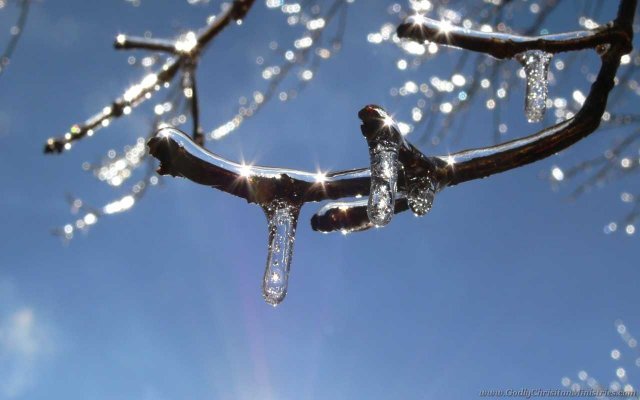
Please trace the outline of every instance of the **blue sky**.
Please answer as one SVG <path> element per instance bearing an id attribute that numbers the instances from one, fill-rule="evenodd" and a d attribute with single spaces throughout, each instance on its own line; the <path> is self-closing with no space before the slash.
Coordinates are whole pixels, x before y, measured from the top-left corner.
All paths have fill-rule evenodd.
<path id="1" fill-rule="evenodd" d="M 629 381 L 640 382 L 634 354 L 620 339 L 613 322 L 621 318 L 632 332 L 640 332 L 637 235 L 603 235 L 602 226 L 626 212 L 617 199 L 627 181 L 595 191 L 574 202 L 566 201 L 568 190 L 555 193 L 541 176 L 556 164 L 601 153 L 617 132 L 599 133 L 553 159 L 438 193 L 432 212 L 420 220 L 407 213 L 397 216 L 387 228 L 349 235 L 313 233 L 308 221 L 320 205 L 306 205 L 301 212 L 287 300 L 275 310 L 263 302 L 259 289 L 266 257 L 267 223 L 260 208 L 227 194 L 169 177 L 129 212 L 106 219 L 65 246 L 50 230 L 73 220 L 64 196 L 69 192 L 97 205 L 119 196 L 80 168 L 82 162 L 100 160 L 108 149 L 120 149 L 146 133 L 152 108 L 148 104 L 59 157 L 42 155 L 43 141 L 96 112 L 142 76 L 142 71 L 127 65 L 127 54 L 111 50 L 115 33 L 141 34 L 148 29 L 160 38 L 202 25 L 206 16 L 218 10 L 218 2 L 192 8 L 182 1 L 162 5 L 143 0 L 139 8 L 122 1 L 44 1 L 35 4 L 25 33 L 8 71 L 0 78 L 0 308 L 0 399 L 302 399 L 349 398 L 472 399 L 480 389 L 561 387 L 561 378 L 585 370 L 607 385 L 620 365 L 629 369 Z M 334 170 L 368 165 L 368 153 L 358 127 L 357 110 L 374 102 L 406 117 L 405 104 L 389 95 L 389 88 L 408 79 L 447 71 L 459 55 L 455 49 L 404 74 L 395 67 L 399 52 L 394 46 L 368 44 L 366 36 L 391 19 L 383 1 L 357 1 L 351 5 L 343 50 L 321 66 L 311 85 L 292 102 L 273 101 L 229 137 L 208 146 L 229 159 L 290 168 Z M 238 98 L 266 86 L 255 58 L 267 54 L 270 37 L 293 39 L 282 15 L 258 2 L 241 27 L 231 27 L 210 47 L 199 68 L 202 119 L 209 130 L 234 114 Z M 474 110 L 462 144 L 447 143 L 430 152 L 456 151 L 471 143 L 492 143 L 487 116 Z M 578 29 L 573 7 L 550 18 L 549 30 Z M 533 133 L 521 112 L 508 114 L 514 125 Z M 0 11 L 0 27 L 10 26 L 10 10 Z M 616 362 L 608 354 L 618 347 L 624 356 Z M 513 95 L 513 109 L 521 108 L 522 96 Z"/>

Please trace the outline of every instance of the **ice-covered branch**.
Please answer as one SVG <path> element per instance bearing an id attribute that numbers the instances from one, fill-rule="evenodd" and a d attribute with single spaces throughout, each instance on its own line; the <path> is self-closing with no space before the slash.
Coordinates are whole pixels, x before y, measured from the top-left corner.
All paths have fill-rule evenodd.
<path id="1" fill-rule="evenodd" d="M 245 199 L 251 203 L 264 204 L 286 195 L 300 203 L 364 196 L 369 194 L 371 184 L 369 167 L 329 173 L 300 171 L 288 169 L 264 167 L 235 163 L 198 146 L 184 133 L 174 128 L 164 126 L 148 143 L 151 154 L 161 162 L 159 173 L 163 175 L 181 176 L 200 184 L 210 186 Z M 443 168 L 444 162 L 438 158 L 429 158 L 399 136 L 398 160 L 402 164 L 404 173 L 398 179 L 400 188 L 406 188 L 405 180 L 411 175 L 423 176 L 434 175 L 438 168 Z M 399 135 L 395 128 L 390 126 L 392 122 L 383 109 L 377 106 L 367 106 L 358 113 L 363 123 L 361 129 L 365 137 L 372 137 L 382 130 L 392 129 Z"/>
<path id="2" fill-rule="evenodd" d="M 562 150 L 595 131 L 599 125 L 607 103 L 608 95 L 614 85 L 615 76 L 626 47 L 622 45 L 613 45 L 602 57 L 601 69 L 580 111 L 572 118 L 530 136 L 495 146 L 464 151 L 441 157 L 427 157 L 400 136 L 393 121 L 383 109 L 375 106 L 367 106 L 358 114 L 363 122 L 362 131 L 366 138 L 376 137 L 381 130 L 390 129 L 399 141 L 398 160 L 402 167 L 397 190 L 409 193 L 411 183 L 426 178 L 431 184 L 430 197 L 437 189 L 513 169 L 543 159 Z M 185 177 L 195 182 L 211 186 L 262 205 L 285 195 L 299 203 L 370 195 L 371 182 L 369 169 L 362 169 L 323 174 L 274 168 L 256 167 L 234 163 L 198 147 L 184 134 L 172 128 L 163 128 L 149 143 L 151 154 L 161 161 L 160 173 Z M 324 231 L 339 230 L 353 231 L 365 229 L 371 226 L 370 218 L 363 211 L 363 203 L 348 205 L 331 205 L 315 216 L 314 227 Z M 395 211 L 403 211 L 408 208 L 393 202 Z"/>
<path id="3" fill-rule="evenodd" d="M 135 37 L 131 37 L 121 34 L 116 37 L 114 47 L 118 49 L 139 49 L 168 52 L 179 56 L 182 55 L 189 56 L 197 53 L 205 49 L 208 44 L 223 30 L 231 23 L 235 21 L 240 24 L 253 5 L 256 0 L 234 0 L 228 8 L 197 35 L 192 32 L 188 32 L 176 41 L 157 39 Z"/>
<path id="4" fill-rule="evenodd" d="M 614 86 L 614 79 L 619 66 L 621 57 L 629 50 L 628 43 L 617 43 L 601 56 L 602 60 L 600 71 L 581 109 L 574 117 L 527 137 L 491 147 L 468 150 L 437 158 L 441 163 L 434 162 L 438 167 L 435 174 L 435 180 L 440 187 L 455 185 L 469 180 L 483 178 L 490 175 L 522 166 L 545 158 L 566 148 L 595 131 L 599 125 L 605 110 L 609 93 Z M 372 226 L 367 217 L 362 204 L 335 203 L 325 206 L 314 218 L 313 224 L 314 228 L 325 232 L 338 230 L 347 232 L 366 229 Z M 617 21 L 625 32 L 631 32 L 630 20 L 624 17 L 630 8 L 632 16 L 636 1 L 622 1 L 620 15 Z M 396 204 L 396 212 L 408 209 Z M 405 174 L 412 172 L 405 165 Z"/>
<path id="5" fill-rule="evenodd" d="M 183 34 L 175 42 L 118 35 L 116 48 L 149 50 L 169 53 L 162 71 L 148 76 L 105 110 L 82 125 L 76 125 L 61 139 L 49 139 L 47 152 L 59 152 L 71 146 L 71 142 L 93 133 L 95 129 L 108 124 L 111 119 L 130 112 L 132 108 L 169 83 L 180 73 L 180 102 L 186 102 L 193 125 L 192 137 L 172 126 L 164 125 L 147 141 L 149 153 L 161 162 L 157 173 L 182 177 L 244 199 L 263 208 L 268 221 L 269 243 L 266 269 L 263 278 L 263 295 L 268 303 L 276 305 L 282 301 L 286 293 L 299 212 L 304 203 L 330 200 L 311 219 L 312 229 L 323 232 L 341 231 L 346 234 L 388 224 L 394 214 L 410 210 L 417 216 L 425 215 L 431 209 L 436 193 L 444 188 L 523 166 L 550 156 L 570 146 L 594 132 L 602 121 L 621 61 L 631 51 L 633 35 L 632 22 L 638 0 L 621 0 L 617 18 L 606 25 L 577 32 L 532 37 L 460 28 L 420 16 L 413 16 L 397 29 L 399 35 L 421 43 L 428 39 L 437 53 L 437 44 L 455 46 L 500 58 L 515 58 L 523 64 L 527 79 L 526 111 L 529 122 L 542 121 L 547 104 L 547 80 L 551 58 L 555 53 L 576 50 L 597 49 L 602 63 L 588 94 L 574 93 L 574 100 L 582 106 L 576 113 L 556 114 L 556 124 L 532 135 L 496 145 L 437 156 L 425 155 L 405 139 L 399 126 L 385 110 L 378 106 L 369 105 L 360 110 L 361 132 L 366 140 L 371 163 L 367 167 L 334 172 L 308 171 L 256 166 L 234 162 L 203 148 L 195 73 L 199 57 L 210 41 L 232 21 L 241 22 L 254 0 L 235 0 L 225 11 L 202 31 Z M 262 76 L 272 81 L 266 93 L 254 92 L 254 102 L 247 107 L 245 99 L 230 128 L 223 126 L 207 136 L 218 138 L 235 129 L 245 116 L 253 115 L 263 103 L 275 94 L 285 75 L 297 65 L 306 68 L 301 76 L 305 80 L 311 79 L 314 61 L 325 57 L 325 52 L 315 52 L 315 59 L 307 59 L 312 45 L 320 41 L 322 28 L 341 10 L 345 13 L 344 2 L 335 0 L 326 17 L 308 21 L 306 34 L 295 42 L 296 51 L 286 51 L 283 67 L 267 67 Z M 462 101 L 492 83 L 484 79 L 474 81 L 472 88 L 458 100 Z M 453 88 L 466 86 L 467 79 L 456 72 L 448 83 Z M 126 210 L 137 198 L 127 196 L 117 202 L 114 209 Z M 429 87 L 407 82 L 414 92 L 428 93 Z M 495 59 L 485 57 L 484 71 L 497 63 Z M 454 110 L 455 104 L 449 104 L 440 111 L 448 115 Z M 506 89 L 501 86 L 496 92 L 497 97 L 506 98 Z M 436 89 L 443 83 L 434 79 L 430 84 Z M 79 228 L 88 222 L 81 218 L 76 223 Z M 496 78 L 500 70 L 494 67 L 492 77 Z M 90 222 L 100 216 L 92 211 Z M 186 123 L 186 116 L 180 115 L 181 123 Z M 287 98 L 287 93 L 281 92 L 279 98 Z M 534 25 L 545 19 L 543 15 Z"/>
<path id="6" fill-rule="evenodd" d="M 164 40 L 141 38 L 130 38 L 120 33 L 116 38 L 115 47 L 123 49 L 142 49 L 169 52 L 173 56 L 167 58 L 161 70 L 145 76 L 141 82 L 130 87 L 123 95 L 102 111 L 83 123 L 73 125 L 67 133 L 60 137 L 48 139 L 44 149 L 45 153 L 60 153 L 71 148 L 73 142 L 92 135 L 98 129 L 109 124 L 112 119 L 128 114 L 138 105 L 145 100 L 150 98 L 154 92 L 169 84 L 180 70 L 184 70 L 188 74 L 195 75 L 195 65 L 199 56 L 209 43 L 226 27 L 233 21 L 241 22 L 253 4 L 255 0 L 234 0 L 232 4 L 219 16 L 212 21 L 198 36 L 193 32 L 189 32 L 181 36 L 174 42 Z M 196 139 L 202 143 L 202 138 L 196 135 Z"/>
<path id="7" fill-rule="evenodd" d="M 86 232 L 92 227 L 106 217 L 122 213 L 129 210 L 143 198 L 148 193 L 148 189 L 160 183 L 159 177 L 155 172 L 153 159 L 149 157 L 146 145 L 147 140 L 153 135 L 158 128 L 160 119 L 159 115 L 153 122 L 149 134 L 145 137 L 139 137 L 134 145 L 126 146 L 121 154 L 117 154 L 115 150 L 110 150 L 107 154 L 107 159 L 97 164 L 83 163 L 83 169 L 91 171 L 97 179 L 113 187 L 119 187 L 134 177 L 137 170 L 144 166 L 144 174 L 130 188 L 126 193 L 120 195 L 117 199 L 109 201 L 101 207 L 91 207 L 82 199 L 75 196 L 68 196 L 72 214 L 81 214 L 74 222 L 54 230 L 55 234 L 67 240 L 73 239 L 76 232 Z"/>
<path id="8" fill-rule="evenodd" d="M 620 64 L 620 58 L 624 53 L 625 46 L 615 44 L 607 53 L 602 56 L 602 63 L 600 71 L 581 109 L 574 117 L 543 130 L 533 135 L 495 146 L 458 152 L 449 156 L 445 182 L 449 185 L 455 185 L 469 180 L 482 178 L 497 173 L 522 166 L 545 158 L 566 148 L 595 131 L 599 125 L 606 106 L 609 93 L 614 86 L 615 75 Z"/>
<path id="9" fill-rule="evenodd" d="M 595 131 L 599 125 L 606 106 L 608 95 L 614 84 L 614 80 L 623 52 L 622 47 L 613 46 L 602 58 L 601 70 L 581 110 L 572 118 L 530 136 L 494 146 L 457 152 L 450 155 L 430 158 L 430 164 L 436 166 L 435 172 L 424 174 L 418 174 L 403 163 L 404 176 L 411 175 L 432 178 L 439 188 L 451 186 L 475 179 L 479 179 L 541 160 L 566 148 Z M 372 226 L 367 217 L 362 204 L 349 204 L 329 204 L 315 216 L 313 227 L 325 232 L 338 230 L 347 232 L 366 229 Z M 405 211 L 409 207 L 396 204 L 396 212 Z M 398 190 L 407 190 L 406 183 Z"/>
<path id="10" fill-rule="evenodd" d="M 159 90 L 165 84 L 172 80 L 180 68 L 179 60 L 169 59 L 158 72 L 148 74 L 138 83 L 133 85 L 120 97 L 114 101 L 111 105 L 104 108 L 101 112 L 96 114 L 83 123 L 73 125 L 62 137 L 56 138 L 49 138 L 46 143 L 44 149 L 45 153 L 60 153 L 71 148 L 73 142 L 80 140 L 88 136 L 92 136 L 97 130 L 110 124 L 111 120 L 131 113 L 132 109 L 151 97 L 153 93 Z"/>
<path id="11" fill-rule="evenodd" d="M 394 213 L 393 207 L 400 165 L 431 175 L 436 168 L 431 161 L 404 140 L 392 118 L 381 107 L 367 106 L 360 111 L 359 116 L 362 121 L 361 130 L 369 145 L 371 156 L 371 169 L 358 169 L 332 173 L 312 172 L 263 167 L 235 163 L 210 152 L 199 146 L 185 134 L 172 127 L 162 127 L 148 143 L 150 153 L 161 162 L 158 172 L 162 175 L 181 176 L 200 184 L 207 185 L 245 199 L 249 202 L 258 204 L 264 211 L 268 221 L 269 239 L 267 263 L 263 279 L 263 295 L 266 302 L 274 306 L 282 302 L 286 295 L 299 209 L 304 203 L 346 197 L 359 197 L 371 193 L 365 213 L 365 229 L 371 225 L 369 218 L 379 226 L 387 222 Z M 410 182 L 409 174 L 405 176 L 406 182 Z"/>
<path id="12" fill-rule="evenodd" d="M 600 124 L 620 61 L 620 57 L 629 51 L 631 38 L 631 20 L 624 18 L 625 10 L 635 10 L 636 0 L 622 0 L 620 8 L 620 15 L 612 25 L 625 39 L 612 45 L 602 55 L 601 69 L 581 109 L 574 117 L 527 137 L 491 147 L 468 150 L 441 157 L 426 157 L 403 139 L 399 159 L 401 167 L 397 190 L 406 193 L 412 191 L 409 183 L 428 178 L 428 183 L 423 190 L 432 201 L 434 192 L 441 188 L 484 177 L 528 164 L 547 157 L 564 149 L 593 132 Z M 287 194 L 298 202 L 316 201 L 369 195 L 371 186 L 370 173 L 364 169 L 357 170 L 356 177 L 352 170 L 319 176 L 315 173 L 249 166 L 232 163 L 192 145 L 189 138 L 177 131 L 164 129 L 150 143 L 151 153 L 162 161 L 161 173 L 183 176 L 202 184 L 206 184 L 239 196 L 256 203 L 263 204 Z M 314 217 L 314 227 L 324 231 L 337 230 L 360 230 L 371 226 L 370 217 L 363 213 L 364 205 L 359 203 L 351 204 L 341 203 L 336 205 L 329 205 Z M 376 131 L 389 124 L 382 109 L 370 106 L 360 111 L 365 137 L 367 124 L 377 119 Z M 396 212 L 408 209 L 408 204 L 401 200 L 400 207 L 390 198 Z"/>
<path id="13" fill-rule="evenodd" d="M 166 127 L 159 130 L 155 137 L 148 142 L 150 153 L 161 162 L 158 172 L 162 175 L 180 176 L 200 184 L 207 185 L 245 199 L 250 203 L 265 204 L 285 195 L 299 202 L 318 201 L 368 194 L 369 188 L 369 170 L 365 168 L 328 174 L 277 168 L 262 167 L 236 163 L 208 151 L 198 146 L 185 133 L 170 127 Z"/>
<path id="14" fill-rule="evenodd" d="M 567 180 L 588 169 L 599 168 L 588 179 L 577 186 L 570 195 L 570 198 L 574 199 L 591 189 L 596 185 L 601 184 L 606 181 L 612 181 L 616 177 L 626 176 L 628 172 L 638 167 L 631 156 L 622 156 L 624 152 L 629 152 L 631 145 L 640 140 L 640 129 L 636 129 L 618 143 L 598 157 L 583 161 L 572 167 L 565 170 L 555 167 L 552 171 L 552 180 L 556 183 Z"/>
<path id="15" fill-rule="evenodd" d="M 629 47 L 624 51 L 630 51 L 631 41 L 627 31 L 613 22 L 594 29 L 573 32 L 536 36 L 522 36 L 513 34 L 497 32 L 487 32 L 469 29 L 452 25 L 449 21 L 438 21 L 418 14 L 409 17 L 397 29 L 397 36 L 419 42 L 428 41 L 472 51 L 484 53 L 500 59 L 511 58 L 520 53 L 532 50 L 538 50 L 550 53 L 555 53 L 595 48 L 601 45 L 617 43 L 625 43 Z"/>
<path id="16" fill-rule="evenodd" d="M 156 103 L 153 109 L 156 116 L 152 133 L 158 129 L 159 124 L 182 125 L 189 119 L 192 125 L 192 139 L 198 145 L 204 145 L 205 136 L 200 117 L 199 92 L 196 77 L 197 67 L 207 44 L 226 26 L 235 21 L 239 26 L 253 1 L 240 0 L 233 3 L 223 3 L 220 17 L 208 19 L 209 23 L 203 30 L 186 32 L 174 40 L 159 39 L 147 37 L 133 37 L 122 34 L 116 36 L 114 46 L 118 49 L 132 49 L 154 51 L 152 55 L 143 58 L 141 64 L 147 68 L 159 61 L 165 63 L 164 71 L 168 70 L 170 74 L 153 73 L 146 76 L 144 81 L 129 88 L 123 96 L 84 124 L 75 125 L 61 138 L 48 140 L 49 152 L 60 152 L 71 147 L 73 141 L 92 135 L 98 129 L 109 124 L 113 118 L 131 113 L 135 106 L 148 99 L 160 89 L 169 88 L 167 98 Z M 334 0 L 322 16 L 319 5 L 310 7 L 310 15 L 298 8 L 292 15 L 290 7 L 282 7 L 282 12 L 288 16 L 287 25 L 300 24 L 305 28 L 304 34 L 293 42 L 294 50 L 281 53 L 284 59 L 280 67 L 269 67 L 262 72 L 263 78 L 271 81 L 265 93 L 254 91 L 254 103 L 246 105 L 246 99 L 241 98 L 238 114 L 233 120 L 235 128 L 243 120 L 253 115 L 274 95 L 283 102 L 288 96 L 292 98 L 312 80 L 322 60 L 330 59 L 340 48 L 345 31 L 348 1 Z M 93 171 L 96 177 L 112 186 L 120 186 L 131 177 L 134 170 L 149 159 L 147 150 L 133 157 L 125 147 L 125 153 L 117 158 L 115 150 L 108 150 L 109 159 L 93 166 L 88 163 L 83 164 L 84 169 Z M 100 209 L 92 209 L 87 213 L 89 224 L 81 218 L 54 231 L 66 239 L 71 239 L 76 231 L 87 231 L 88 227 L 110 213 L 101 213 Z M 296 68 L 300 69 L 298 85 L 283 98 L 283 92 L 276 92 L 286 76 Z M 129 210 L 146 192 L 141 191 L 139 196 L 133 191 L 123 197 L 123 202 L 115 201 L 110 209 Z M 324 33 L 337 16 L 337 28 L 330 38 Z M 144 186 L 146 181 L 157 181 L 158 176 L 152 175 L 134 185 L 133 189 Z M 209 138 L 220 138 L 217 134 L 223 129 L 215 129 Z M 262 64 L 265 60 L 258 56 L 257 63 Z M 273 80 L 265 74 L 273 71 Z M 135 62 L 135 58 L 129 57 L 129 64 Z M 75 198 L 72 204 L 83 203 Z M 267 7 L 274 8 L 273 4 L 267 2 Z M 74 213 L 81 211 L 72 206 Z M 270 48 L 277 47 L 272 41 Z M 241 7 L 234 12 L 232 7 Z M 123 203 L 126 207 L 118 208 Z"/>
<path id="17" fill-rule="evenodd" d="M 88 205 L 81 199 L 74 197 L 69 197 L 69 202 L 73 213 L 81 214 L 73 223 L 69 223 L 60 228 L 54 230 L 53 233 L 67 241 L 71 240 L 79 232 L 86 232 L 103 218 L 108 216 L 122 213 L 129 210 L 146 194 L 149 187 L 157 185 L 159 181 L 158 176 L 153 172 L 150 168 L 143 178 L 136 182 L 127 193 L 105 204 L 101 207 L 93 207 Z"/>
<path id="18" fill-rule="evenodd" d="M 328 203 L 315 213 L 312 217 L 311 222 L 311 226 L 313 230 L 325 233 L 339 231 L 345 234 L 367 230 L 375 226 L 368 217 L 368 199 L 343 202 L 332 202 Z M 408 210 L 409 206 L 406 198 L 403 193 L 398 193 L 395 200 L 394 209 L 394 213 L 400 213 Z"/>

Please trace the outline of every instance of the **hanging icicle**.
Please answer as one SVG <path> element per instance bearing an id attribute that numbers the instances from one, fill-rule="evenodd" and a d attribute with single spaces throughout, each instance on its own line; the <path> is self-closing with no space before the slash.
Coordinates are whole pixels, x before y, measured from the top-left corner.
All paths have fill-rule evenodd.
<path id="1" fill-rule="evenodd" d="M 298 215 L 300 207 L 285 200 L 277 199 L 267 205 L 263 205 L 263 209 L 268 220 L 269 238 L 268 253 L 267 262 L 263 279 L 262 288 L 264 298 L 267 303 L 275 307 L 283 301 L 287 293 L 288 283 L 288 279 L 292 256 Z"/>
<path id="2" fill-rule="evenodd" d="M 393 217 L 397 182 L 398 165 L 398 149 L 391 146 L 387 143 L 379 143 L 370 149 L 371 167 L 371 186 L 368 204 L 368 215 L 371 222 L 378 226 L 383 226 L 388 224 Z"/>
<path id="3" fill-rule="evenodd" d="M 436 190 L 432 180 L 428 177 L 422 177 L 418 178 L 415 178 L 410 184 L 407 198 L 409 207 L 416 216 L 423 216 L 431 210 L 435 196 Z"/>
<path id="4" fill-rule="evenodd" d="M 369 219 L 375 226 L 384 226 L 390 222 L 394 214 L 395 199 L 397 187 L 400 143 L 402 139 L 398 128 L 393 118 L 378 106 L 369 106 L 362 110 L 366 112 L 373 111 L 377 114 L 379 121 L 377 128 L 374 132 L 362 129 L 369 145 L 371 178 L 371 183 L 367 211 Z"/>
<path id="5" fill-rule="evenodd" d="M 553 54 L 538 50 L 532 50 L 517 54 L 515 58 L 523 65 L 526 76 L 525 113 L 528 123 L 539 122 L 543 119 L 546 107 L 546 103 L 548 92 L 548 71 L 550 62 L 553 56 Z"/>

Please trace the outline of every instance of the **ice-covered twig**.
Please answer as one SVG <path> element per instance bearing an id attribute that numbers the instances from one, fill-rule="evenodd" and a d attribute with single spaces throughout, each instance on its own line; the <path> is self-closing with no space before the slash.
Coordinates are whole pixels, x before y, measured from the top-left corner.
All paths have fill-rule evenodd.
<path id="1" fill-rule="evenodd" d="M 631 171 L 634 167 L 635 160 L 629 157 L 620 157 L 624 152 L 628 150 L 633 143 L 640 139 L 640 129 L 637 129 L 602 155 L 596 158 L 582 162 L 564 171 L 560 169 L 555 171 L 555 176 L 551 176 L 556 182 L 572 178 L 573 177 L 589 168 L 599 166 L 596 172 L 591 175 L 587 180 L 579 184 L 573 191 L 570 196 L 573 200 L 578 197 L 596 185 L 608 181 L 613 180 L 616 171 L 626 172 Z"/>
<path id="2" fill-rule="evenodd" d="M 101 207 L 93 207 L 86 204 L 80 199 L 73 197 L 69 199 L 72 210 L 76 213 L 80 213 L 79 217 L 73 222 L 67 224 L 60 228 L 53 230 L 53 234 L 61 237 L 67 241 L 73 239 L 77 232 L 85 232 L 98 222 L 104 217 L 121 213 L 130 210 L 146 193 L 149 187 L 159 184 L 159 178 L 155 173 L 153 168 L 149 168 L 144 177 L 131 186 L 130 190 L 125 194 L 105 204 Z"/>
<path id="3" fill-rule="evenodd" d="M 131 87 L 119 98 L 101 112 L 92 117 L 84 123 L 73 125 L 70 130 L 61 137 L 48 139 L 44 149 L 45 153 L 60 153 L 71 148 L 73 142 L 92 135 L 96 130 L 103 126 L 107 126 L 112 119 L 128 114 L 138 105 L 174 78 L 179 70 L 184 70 L 193 75 L 197 58 L 211 41 L 226 27 L 233 21 L 240 21 L 245 17 L 255 0 L 234 0 L 232 4 L 219 16 L 212 21 L 199 35 L 189 32 L 174 42 L 142 38 L 130 38 L 121 34 L 116 37 L 115 47 L 125 49 L 141 48 L 149 50 L 171 52 L 172 56 L 167 58 L 161 70 L 155 73 L 146 75 L 141 82 Z"/>
<path id="4" fill-rule="evenodd" d="M 161 86 L 173 79 L 180 68 L 180 61 L 173 59 L 169 59 L 158 72 L 148 74 L 137 84 L 132 85 L 122 96 L 114 101 L 111 105 L 104 108 L 100 113 L 96 114 L 83 123 L 73 125 L 62 137 L 56 138 L 49 138 L 45 144 L 44 153 L 60 153 L 71 148 L 72 143 L 85 137 L 93 135 L 96 130 L 109 125 L 112 119 L 131 113 L 132 109 L 144 101 L 150 98 L 153 93 L 161 88 Z"/>
<path id="5" fill-rule="evenodd" d="M 150 187 L 155 186 L 160 182 L 153 165 L 152 158 L 148 157 L 147 149 L 145 145 L 146 141 L 157 129 L 159 122 L 159 117 L 154 120 L 152 125 L 154 128 L 147 137 L 138 138 L 135 145 L 126 147 L 122 156 L 116 158 L 114 150 L 109 151 L 109 160 L 99 165 L 93 166 L 87 163 L 83 168 L 91 170 L 98 179 L 107 183 L 111 186 L 118 187 L 133 176 L 135 170 L 145 165 L 144 175 L 135 182 L 126 193 L 100 207 L 89 206 L 86 202 L 75 196 L 69 196 L 69 202 L 72 213 L 81 215 L 75 221 L 53 231 L 57 235 L 68 241 L 74 238 L 77 231 L 85 232 L 105 217 L 121 213 L 129 210 L 147 194 Z"/>
<path id="6" fill-rule="evenodd" d="M 630 37 L 627 31 L 613 22 L 594 29 L 573 32 L 536 36 L 526 36 L 497 32 L 486 32 L 455 26 L 448 21 L 438 21 L 418 14 L 409 17 L 397 30 L 398 36 L 420 42 L 429 41 L 444 45 L 450 46 L 487 54 L 499 59 L 512 58 L 517 54 L 530 50 L 539 50 L 551 53 L 555 53 L 595 48 L 600 45 L 622 42 L 630 45 Z M 629 47 L 626 51 L 631 51 Z"/>
<path id="7" fill-rule="evenodd" d="M 375 226 L 368 218 L 368 199 L 343 202 L 332 202 L 328 203 L 315 213 L 311 219 L 311 226 L 313 230 L 325 233 L 339 231 L 345 234 L 367 230 Z M 395 200 L 394 213 L 397 214 L 408 210 L 409 206 L 406 198 L 403 193 L 398 193 Z"/>
<path id="8" fill-rule="evenodd" d="M 140 49 L 169 52 L 181 56 L 188 56 L 200 52 L 223 30 L 233 21 L 241 22 L 254 4 L 255 0 L 234 0 L 230 6 L 219 16 L 217 17 L 197 35 L 191 31 L 176 41 L 154 39 L 135 37 L 129 37 L 125 35 L 117 35 L 114 45 L 118 49 Z"/>

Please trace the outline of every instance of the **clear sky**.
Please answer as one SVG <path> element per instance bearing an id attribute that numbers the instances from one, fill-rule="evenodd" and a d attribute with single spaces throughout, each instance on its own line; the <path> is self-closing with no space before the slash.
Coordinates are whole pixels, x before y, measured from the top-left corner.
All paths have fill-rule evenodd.
<path id="1" fill-rule="evenodd" d="M 582 369 L 607 386 L 615 377 L 616 367 L 626 368 L 630 382 L 640 385 L 640 374 L 634 363 L 639 354 L 621 341 L 613 321 L 623 319 L 631 333 L 640 334 L 638 235 L 604 235 L 602 227 L 629 211 L 618 200 L 633 178 L 594 191 L 573 202 L 567 201 L 570 187 L 555 193 L 544 176 L 556 163 L 565 165 L 601 153 L 619 131 L 601 132 L 552 159 L 438 193 L 431 213 L 420 219 L 406 213 L 396 216 L 388 227 L 346 236 L 312 232 L 308 220 L 321 205 L 305 205 L 300 217 L 287 299 L 275 309 L 263 302 L 259 287 L 266 259 L 267 225 L 262 210 L 230 195 L 180 179 L 166 178 L 130 211 L 105 219 L 66 245 L 50 231 L 74 220 L 64 196 L 70 192 L 98 206 L 125 193 L 108 187 L 80 168 L 83 161 L 98 162 L 110 148 L 118 150 L 148 132 L 151 102 L 60 156 L 42 155 L 43 141 L 98 111 L 144 74 L 140 68 L 127 65 L 128 54 L 112 50 L 115 33 L 141 34 L 150 29 L 159 38 L 202 26 L 207 16 L 219 10 L 219 0 L 195 8 L 184 1 L 160 2 L 145 0 L 137 8 L 124 1 L 35 1 L 24 36 L 0 83 L 0 398 L 105 400 L 242 399 L 471 399 L 482 389 L 561 388 L 562 376 L 575 380 Z M 368 166 L 367 146 L 359 131 L 358 109 L 375 102 L 408 121 L 412 104 L 389 93 L 408 80 L 425 81 L 432 75 L 449 76 L 460 51 L 449 50 L 415 68 L 399 71 L 396 60 L 404 56 L 394 44 L 370 44 L 366 36 L 394 18 L 387 13 L 388 1 L 356 0 L 351 6 L 342 51 L 321 65 L 310 85 L 291 102 L 272 101 L 228 137 L 207 145 L 222 156 L 258 164 L 323 171 Z M 290 44 L 297 31 L 288 28 L 284 16 L 259 1 L 241 26 L 230 27 L 211 46 L 198 67 L 203 125 L 209 130 L 234 115 L 239 97 L 266 88 L 256 57 L 275 57 L 268 47 L 271 38 Z M 493 141 L 490 119 L 481 107 L 468 114 L 462 141 L 422 147 L 426 154 L 439 154 Z M 540 127 L 524 123 L 521 87 L 509 99 L 509 139 Z M 552 31 L 576 30 L 582 8 L 572 3 L 553 13 L 546 28 Z M 15 15 L 12 3 L 0 12 L 0 48 Z M 574 86 L 557 83 L 550 91 L 569 98 Z M 603 21 L 615 14 L 614 1 L 605 1 Z M 623 353 L 618 361 L 609 356 L 614 347 Z"/>

